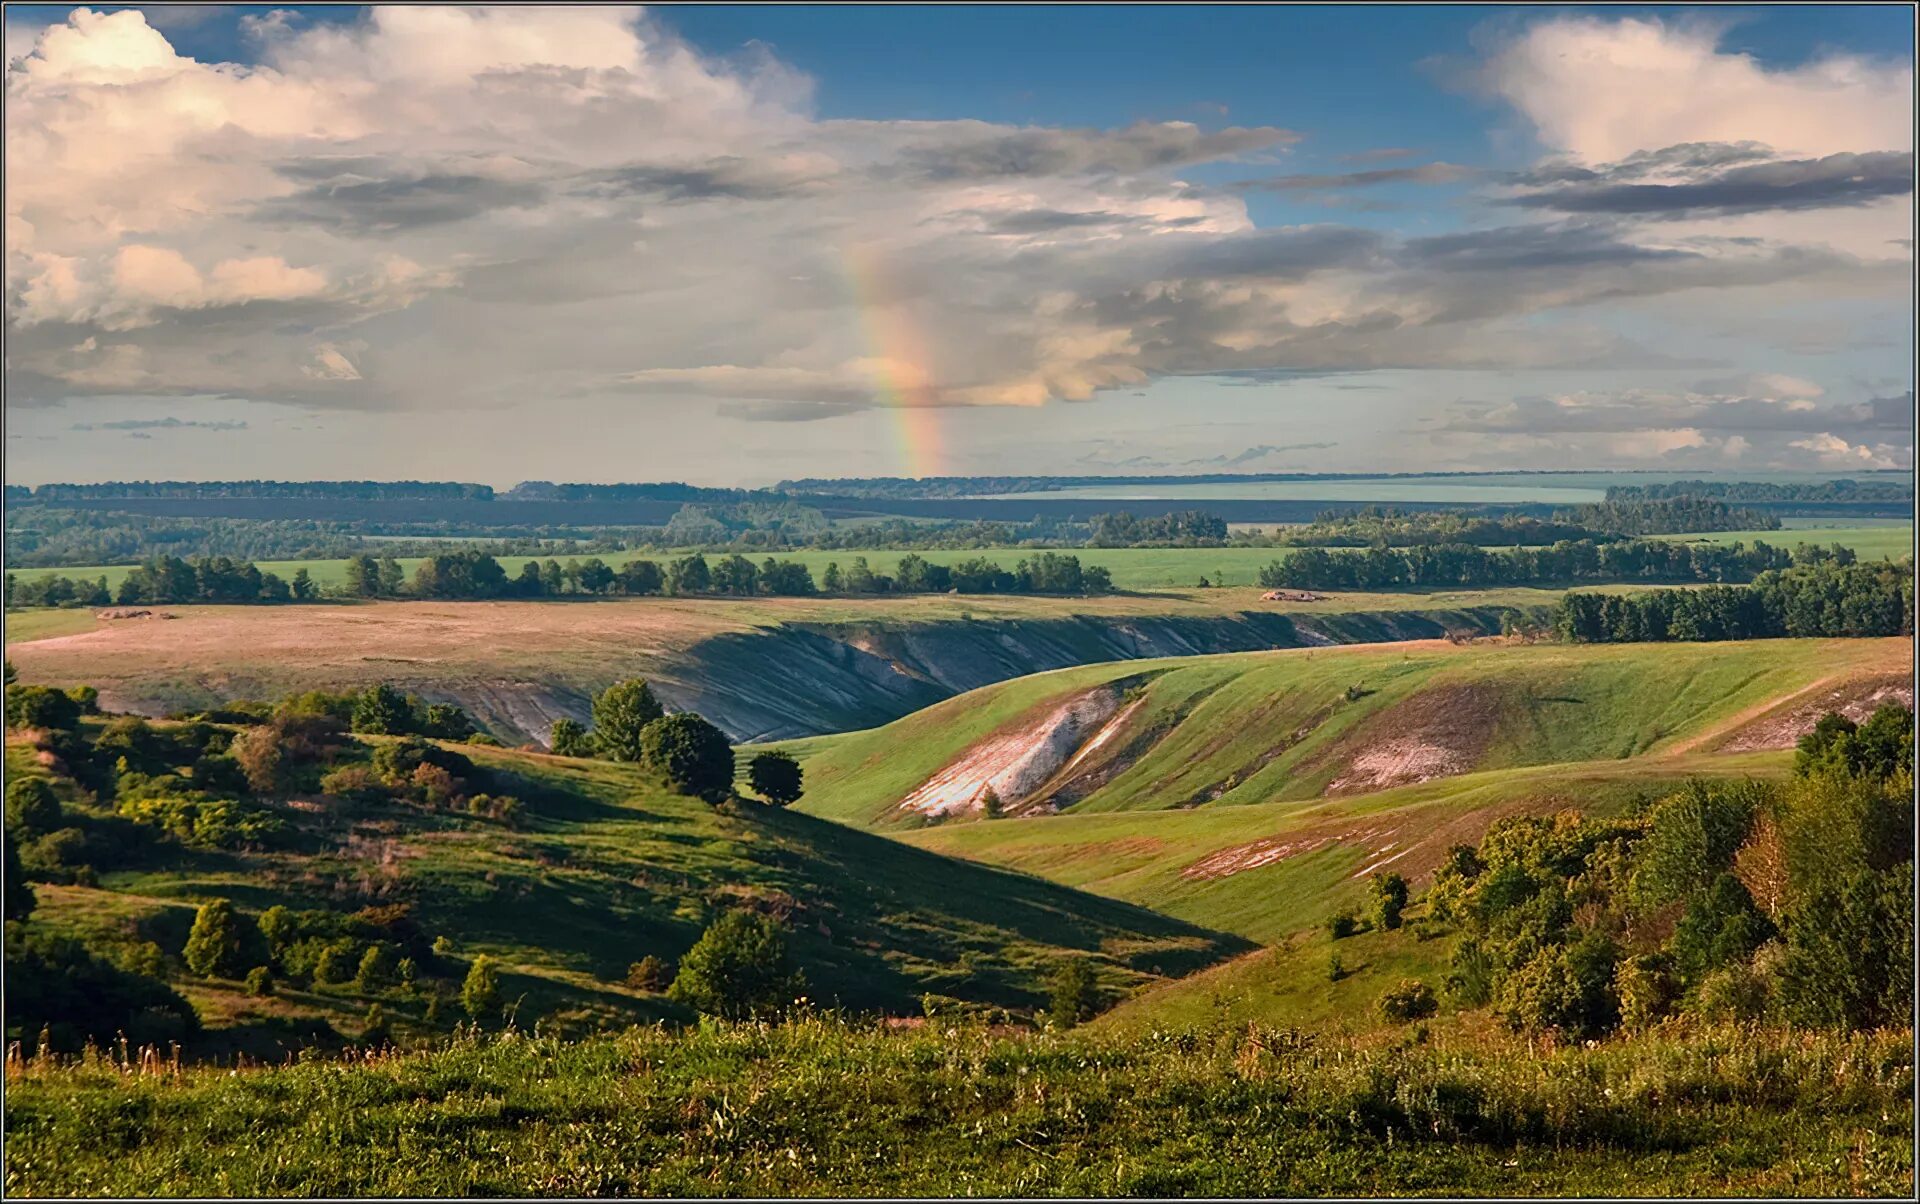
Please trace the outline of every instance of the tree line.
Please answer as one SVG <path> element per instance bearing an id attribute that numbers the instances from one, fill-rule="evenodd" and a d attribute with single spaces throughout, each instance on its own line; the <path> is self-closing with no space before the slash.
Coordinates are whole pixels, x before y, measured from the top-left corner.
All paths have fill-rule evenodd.
<path id="1" fill-rule="evenodd" d="M 1634 540 L 1601 543 L 1591 540 L 1571 540 L 1537 548 L 1492 549 L 1460 544 L 1390 548 L 1377 546 L 1361 551 L 1333 551 L 1316 547 L 1302 548 L 1260 570 L 1259 582 L 1263 587 L 1337 590 L 1514 585 L 1592 580 L 1704 581 L 1711 582 L 1746 581 L 1767 570 L 1784 568 L 1794 563 L 1794 554 L 1758 541 L 1751 545 Z"/>
<path id="2" fill-rule="evenodd" d="M 492 500 L 495 491 L 488 485 L 456 482 L 408 481 L 285 481 L 258 479 L 217 482 L 153 481 L 115 481 L 85 484 L 51 483 L 33 488 L 29 493 L 17 494 L 11 485 L 8 489 L 9 501 L 29 495 L 33 501 L 84 500 L 126 498 L 298 498 L 393 500 Z"/>
<path id="3" fill-rule="evenodd" d="M 1911 501 L 1914 496 L 1912 481 L 1880 480 L 1864 482 L 1842 478 L 1824 481 L 1792 483 L 1774 482 L 1685 480 L 1657 484 L 1609 486 L 1606 493 L 1607 502 L 1629 502 L 1654 501 L 1686 497 L 1753 503 L 1812 502 L 1890 502 Z"/>
<path id="4" fill-rule="evenodd" d="M 1569 592 L 1553 611 L 1552 628 L 1559 639 L 1571 642 L 1705 641 L 1766 638 L 1910 636 L 1913 632 L 1914 574 L 1913 561 L 1858 563 L 1837 557 L 1762 574 L 1749 585 L 1641 591 L 1624 595 L 1603 595 Z"/>

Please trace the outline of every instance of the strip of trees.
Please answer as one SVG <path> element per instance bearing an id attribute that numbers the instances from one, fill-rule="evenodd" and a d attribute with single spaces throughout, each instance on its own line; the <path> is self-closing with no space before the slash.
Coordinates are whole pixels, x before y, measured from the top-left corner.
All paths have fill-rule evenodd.
<path id="1" fill-rule="evenodd" d="M 1746 581 L 1765 571 L 1787 567 L 1794 562 L 1793 554 L 1758 541 L 1751 545 L 1638 540 L 1603 543 L 1579 539 L 1537 548 L 1488 549 L 1461 544 L 1397 548 L 1375 547 L 1360 551 L 1334 551 L 1306 547 L 1262 569 L 1258 580 L 1263 587 L 1337 590 L 1516 585 L 1581 581 Z"/>
<path id="2" fill-rule="evenodd" d="M 1914 578 L 1913 561 L 1854 563 L 1835 558 L 1761 575 L 1749 585 L 1642 591 L 1622 596 L 1569 592 L 1553 611 L 1552 628 L 1560 639 L 1572 642 L 1707 641 L 1757 638 L 1910 636 L 1913 632 Z"/>

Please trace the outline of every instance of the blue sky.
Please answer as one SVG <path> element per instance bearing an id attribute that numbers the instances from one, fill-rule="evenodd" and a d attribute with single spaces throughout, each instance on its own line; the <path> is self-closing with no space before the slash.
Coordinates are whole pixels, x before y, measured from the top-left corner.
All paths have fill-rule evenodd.
<path id="1" fill-rule="evenodd" d="M 1911 423 L 1891 418 L 1911 380 L 1911 9 L 1893 6 L 1712 8 L 857 6 L 673 6 L 642 14 L 188 6 L 175 12 L 9 6 L 9 265 L 8 480 L 126 476 L 157 454 L 209 476 L 238 454 L 273 474 L 752 480 L 816 473 L 827 456 L 850 472 L 1629 466 L 1820 468 L 1911 464 Z M 120 103 L 146 105 L 132 122 L 106 121 Z"/>

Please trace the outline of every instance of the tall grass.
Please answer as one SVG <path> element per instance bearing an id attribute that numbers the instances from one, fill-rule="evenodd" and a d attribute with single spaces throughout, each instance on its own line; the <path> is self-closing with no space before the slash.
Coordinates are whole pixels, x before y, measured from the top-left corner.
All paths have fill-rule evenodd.
<path id="1" fill-rule="evenodd" d="M 1345 1193 L 1902 1195 L 1911 1190 L 1911 1033 L 1846 1036 L 1732 1028 L 1673 1032 L 1595 1046 L 1552 1047 L 1505 1041 L 1341 1040 L 1258 1026 L 1151 1032 L 1125 1041 L 1091 1034 L 1009 1034 L 970 1024 L 891 1032 L 817 1016 L 783 1025 L 643 1030 L 577 1043 L 520 1034 L 463 1037 L 434 1051 L 246 1070 L 140 1065 L 125 1055 L 9 1063 L 5 1186 L 9 1195 L 475 1195 L 520 1194 L 1269 1195 Z"/>

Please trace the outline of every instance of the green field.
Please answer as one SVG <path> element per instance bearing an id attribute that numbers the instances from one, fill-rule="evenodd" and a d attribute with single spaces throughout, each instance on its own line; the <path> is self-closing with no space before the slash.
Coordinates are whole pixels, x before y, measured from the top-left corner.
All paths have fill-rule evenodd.
<path id="1" fill-rule="evenodd" d="M 968 693 L 881 728 L 825 742 L 808 758 L 809 811 L 852 823 L 890 825 L 923 823 L 923 813 L 899 807 L 902 799 L 940 772 L 974 764 L 956 785 L 989 779 L 1053 737 L 1062 707 L 1106 688 L 1109 702 L 1046 761 L 1034 760 L 1029 792 L 1014 798 L 997 786 L 1004 807 L 1069 805 L 1074 813 L 1223 807 L 1385 788 L 1406 777 L 1646 756 L 1687 746 L 1734 717 L 1838 673 L 1897 678 L 1911 670 L 1911 648 L 1901 640 L 1774 641 L 1664 645 L 1353 646 L 1125 662 L 1042 673 Z M 1379 760 L 1398 748 L 1406 765 Z"/>
<path id="2" fill-rule="evenodd" d="M 1052 550 L 1078 556 L 1083 564 L 1107 567 L 1117 589 L 1150 590 L 1192 588 L 1203 575 L 1215 586 L 1254 586 L 1260 569 L 1290 553 L 1287 548 L 1067 548 Z M 1842 543 L 1867 558 L 1896 557 L 1911 551 L 1911 524 L 1891 526 L 1869 525 L 1815 529 L 1667 536 L 1672 539 L 1752 542 L 1757 539 L 1787 547 L 1799 542 Z M 865 556 L 875 571 L 891 574 L 903 551 L 884 549 L 828 551 L 808 550 L 776 553 L 778 558 L 805 563 L 818 581 L 829 562 L 848 568 L 855 557 Z M 345 560 L 258 561 L 259 568 L 287 579 L 303 567 L 322 587 L 339 588 L 345 584 Z M 1019 559 L 1041 549 L 1011 548 L 919 551 L 929 562 L 948 565 L 984 556 L 1011 570 Z M 112 589 L 125 577 L 130 565 L 48 569 L 28 568 L 8 570 L 22 581 L 57 575 L 93 580 L 104 575 Z M 685 553 L 611 553 L 601 557 L 615 567 L 633 559 L 661 560 Z M 517 575 L 530 557 L 497 557 L 509 576 Z M 422 558 L 402 558 L 398 561 L 410 577 Z M 557 559 L 586 559 L 580 554 Z M 766 555 L 755 553 L 756 563 Z"/>
<path id="3" fill-rule="evenodd" d="M 1913 526 L 1904 520 L 1841 526 L 1795 526 L 1792 520 L 1783 520 L 1785 529 L 1774 531 L 1740 531 L 1653 537 L 1688 542 L 1729 543 L 1737 542 L 1749 544 L 1759 541 L 1778 547 L 1791 547 L 1803 543 L 1825 545 L 1838 544 L 1850 548 L 1862 559 L 1869 560 L 1902 558 L 1913 554 Z"/>

